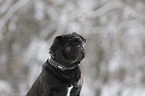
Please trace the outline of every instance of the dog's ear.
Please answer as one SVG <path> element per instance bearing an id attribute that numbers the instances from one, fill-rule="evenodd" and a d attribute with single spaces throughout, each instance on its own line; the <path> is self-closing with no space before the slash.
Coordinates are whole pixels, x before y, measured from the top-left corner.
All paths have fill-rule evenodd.
<path id="1" fill-rule="evenodd" d="M 52 46 L 51 45 L 49 53 L 53 56 L 55 55 L 55 51 L 56 51 L 62 39 L 62 36 L 57 36 L 54 40 Z"/>
<path id="2" fill-rule="evenodd" d="M 81 36 L 80 36 L 83 41 L 83 43 L 86 43 L 86 39 Z"/>
<path id="3" fill-rule="evenodd" d="M 75 32 L 73 32 L 72 35 L 74 35 L 78 36 L 82 39 L 83 43 L 86 43 L 86 39 L 82 37 L 82 36 Z"/>

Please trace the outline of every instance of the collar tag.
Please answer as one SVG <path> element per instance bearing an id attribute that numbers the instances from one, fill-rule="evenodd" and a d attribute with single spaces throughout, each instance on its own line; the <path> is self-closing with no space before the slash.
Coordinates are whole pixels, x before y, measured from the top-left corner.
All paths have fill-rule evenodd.
<path id="1" fill-rule="evenodd" d="M 60 69 L 64 68 L 62 66 L 58 65 L 58 68 Z"/>

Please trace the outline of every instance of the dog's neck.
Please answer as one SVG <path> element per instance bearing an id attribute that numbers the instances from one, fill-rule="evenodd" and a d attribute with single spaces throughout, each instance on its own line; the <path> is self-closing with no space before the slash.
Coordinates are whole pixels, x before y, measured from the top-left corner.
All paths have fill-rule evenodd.
<path id="1" fill-rule="evenodd" d="M 74 69 L 74 67 L 68 68 L 64 66 L 60 63 L 55 60 L 51 57 L 52 58 L 48 59 L 48 61 L 50 64 L 51 65 L 57 69 L 61 70 L 62 71 Z"/>
<path id="2" fill-rule="evenodd" d="M 52 73 L 53 74 L 57 76 L 62 80 L 71 84 L 74 85 L 76 84 L 76 81 L 77 83 L 80 78 L 81 76 L 81 71 L 79 67 L 78 66 L 73 68 L 74 69 L 69 69 L 63 66 L 64 67 L 62 67 L 62 63 L 61 66 L 62 68 L 59 68 L 58 65 L 59 67 L 58 63 L 59 65 L 60 63 L 59 63 L 52 58 L 49 59 L 44 63 L 42 67 L 45 69 L 43 70 L 47 70 L 47 71 Z"/>

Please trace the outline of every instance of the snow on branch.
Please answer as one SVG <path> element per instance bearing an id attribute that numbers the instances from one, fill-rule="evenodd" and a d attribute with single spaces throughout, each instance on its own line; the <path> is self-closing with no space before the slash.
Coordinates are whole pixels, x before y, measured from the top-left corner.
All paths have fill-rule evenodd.
<path id="1" fill-rule="evenodd" d="M 15 3 L 15 4 L 11 6 L 7 12 L 3 17 L 3 18 L 0 19 L 0 37 L 2 40 L 2 36 L 3 37 L 1 33 L 2 29 L 5 25 L 12 17 L 13 15 L 14 17 L 14 15 L 18 10 L 29 2 L 29 0 L 19 0 L 19 1 Z M 2 10 L 1 9 L 1 11 L 2 11 Z"/>

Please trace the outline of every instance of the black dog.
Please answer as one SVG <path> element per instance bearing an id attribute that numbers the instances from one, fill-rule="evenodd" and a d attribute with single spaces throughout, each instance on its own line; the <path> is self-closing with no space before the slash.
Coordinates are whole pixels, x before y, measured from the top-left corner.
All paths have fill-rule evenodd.
<path id="1" fill-rule="evenodd" d="M 69 93 L 70 95 L 68 96 L 80 96 L 80 92 L 82 87 L 82 83 L 81 72 L 79 66 L 80 63 L 85 56 L 85 51 L 83 47 L 83 45 L 86 41 L 83 37 L 78 34 L 74 32 L 75 33 L 58 36 L 56 37 L 50 49 L 51 58 L 47 60 L 45 64 L 43 64 L 43 68 L 41 73 L 38 78 L 33 85 L 29 91 L 26 96 L 67 96 L 68 94 L 68 88 L 71 87 L 72 87 L 71 91 Z"/>

